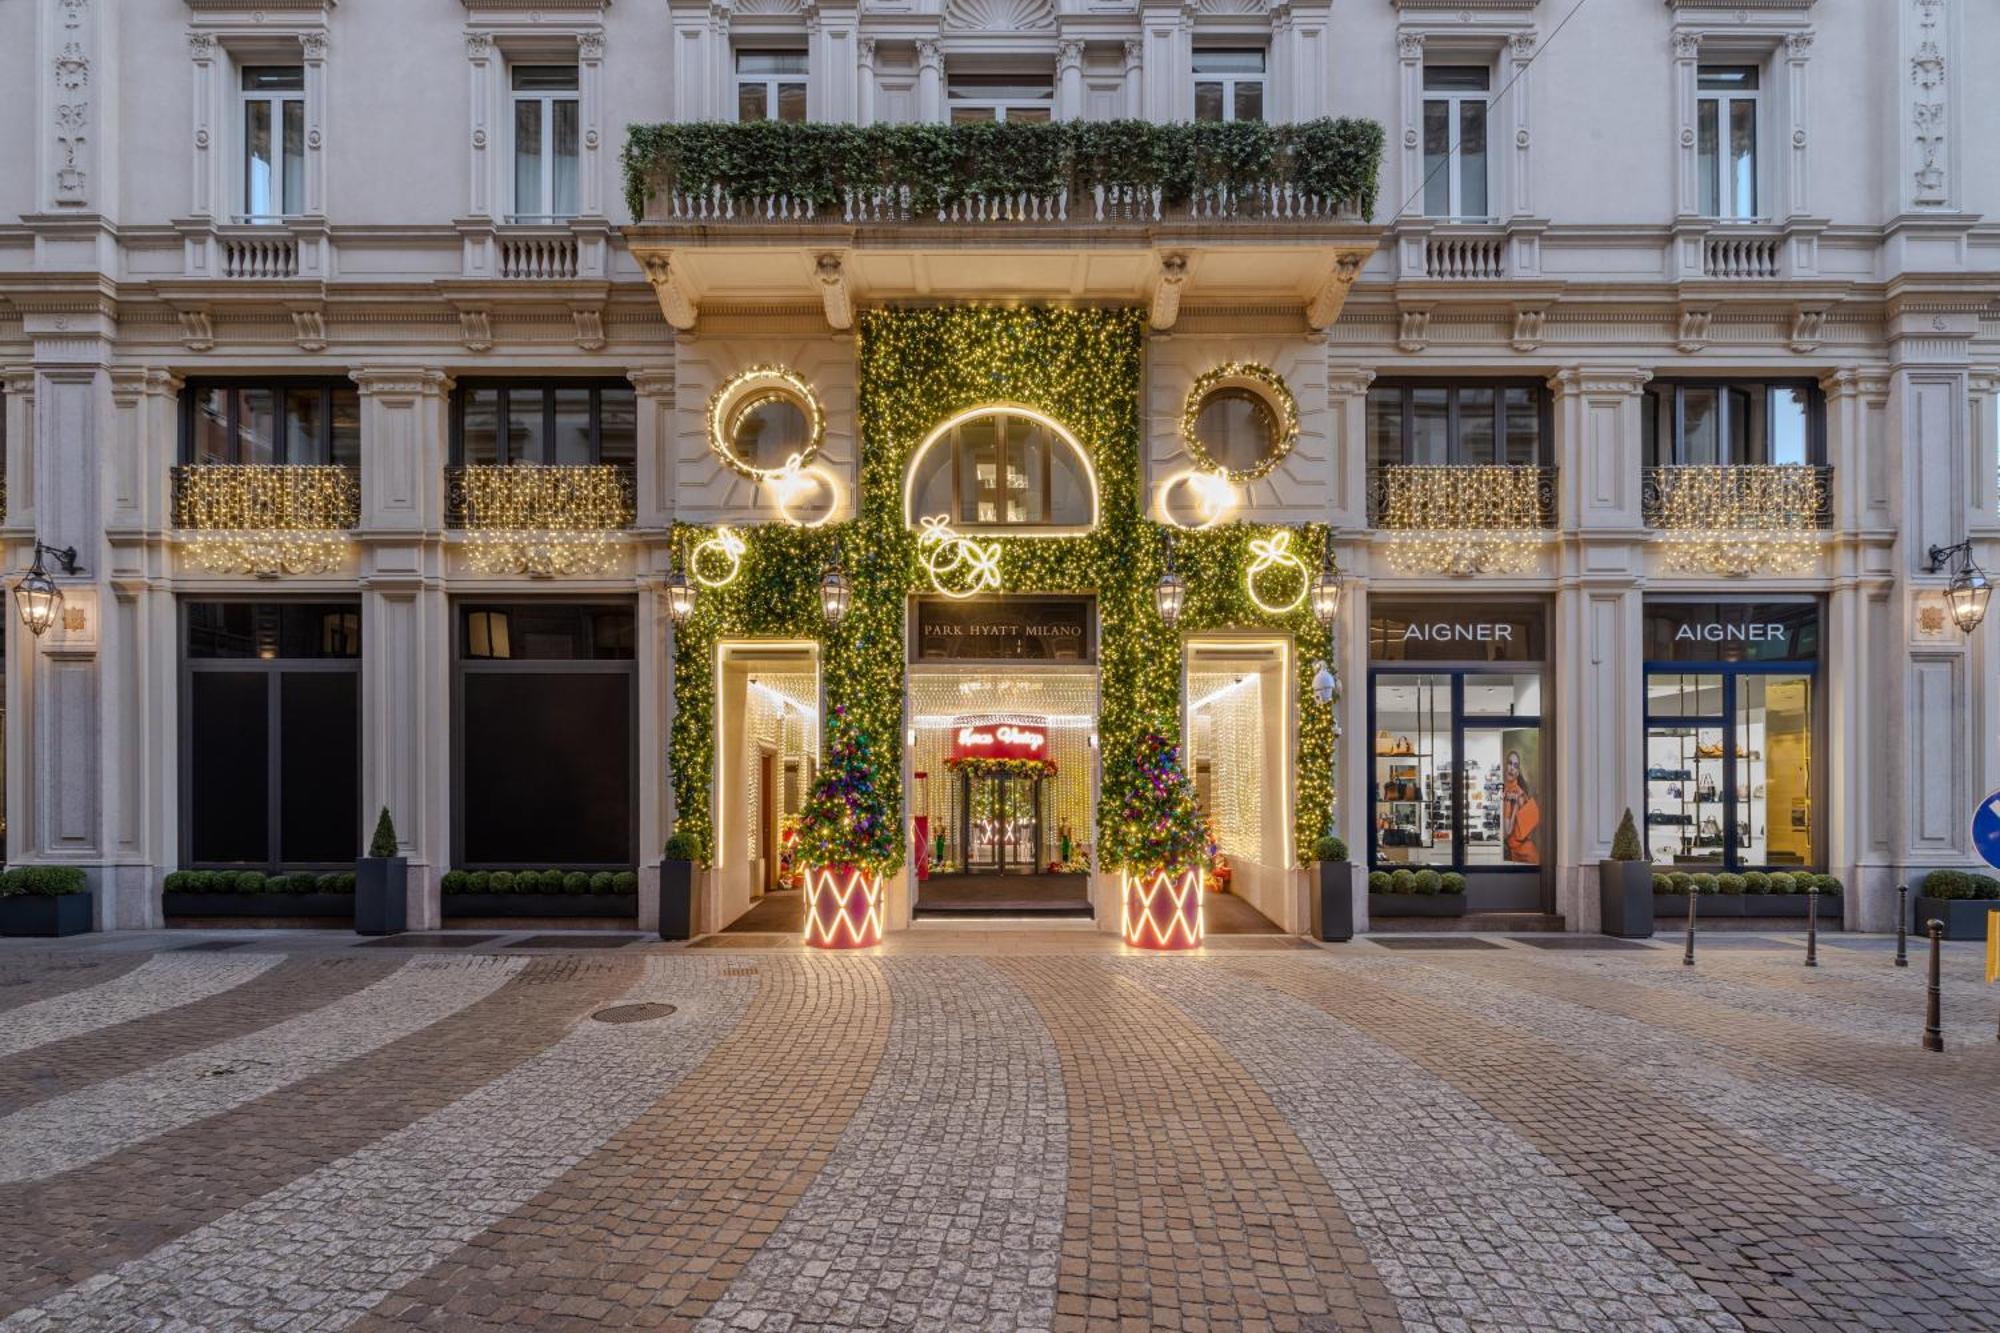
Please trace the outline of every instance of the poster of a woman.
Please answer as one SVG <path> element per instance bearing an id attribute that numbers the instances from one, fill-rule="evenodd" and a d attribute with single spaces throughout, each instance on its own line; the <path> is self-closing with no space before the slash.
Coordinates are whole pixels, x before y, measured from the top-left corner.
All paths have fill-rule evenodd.
<path id="1" fill-rule="evenodd" d="M 1501 798 L 1501 829 L 1504 859 L 1510 864 L 1539 865 L 1538 835 L 1541 822 L 1541 810 L 1534 786 L 1534 770 L 1538 737 L 1522 733 L 1514 733 L 1506 737 Z"/>

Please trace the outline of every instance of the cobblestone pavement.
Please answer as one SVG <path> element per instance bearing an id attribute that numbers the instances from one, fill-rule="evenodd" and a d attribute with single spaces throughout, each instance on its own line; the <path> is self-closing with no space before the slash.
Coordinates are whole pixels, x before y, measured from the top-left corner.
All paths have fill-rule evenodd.
<path id="1" fill-rule="evenodd" d="M 1276 938 L 1179 957 L 1140 955 L 1083 932 L 916 932 L 867 955 L 810 953 L 767 940 L 526 952 L 507 931 L 454 950 L 381 951 L 332 933 L 252 932 L 227 952 L 180 952 L 194 934 L 0 943 L 0 1330 L 798 1329 L 1189 1330 L 2000 1330 L 2000 989 L 1983 986 L 1975 948 L 1947 951 L 1945 1054 L 1922 1052 L 1923 970 L 1831 936 L 1810 971 L 1795 939 L 1742 940 L 1680 967 L 1678 943 L 1602 954 L 1491 938 L 1487 948 L 1396 950 L 1371 941 L 1322 948 Z"/>

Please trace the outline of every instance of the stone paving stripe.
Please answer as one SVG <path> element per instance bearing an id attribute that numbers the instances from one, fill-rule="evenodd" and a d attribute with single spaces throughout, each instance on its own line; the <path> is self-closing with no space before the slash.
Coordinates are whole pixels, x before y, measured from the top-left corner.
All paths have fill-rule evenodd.
<path id="1" fill-rule="evenodd" d="M 589 1012 L 628 989 L 641 975 L 641 960 L 528 958 L 503 988 L 441 1021 L 365 1056 L 221 1115 L 143 1142 L 63 1177 L 0 1188 L 0 1241 L 0 1315 L 116 1267 L 405 1127 L 493 1080 L 551 1045 Z M 375 975 L 394 965 L 348 957 L 333 965 Z"/>
<path id="2" fill-rule="evenodd" d="M 1729 1126 L 1544 1038 L 1511 1032 L 1462 1009 L 1430 1000 L 1398 986 L 1395 966 L 1342 964 L 1309 972 L 1244 971 L 1247 975 L 1306 1000 L 1448 1079 L 1621 1215 L 1753 1333 L 1786 1333 L 1798 1329 L 1958 1332 L 1988 1324 L 2000 1301 L 2000 1290 L 1968 1276 L 1955 1251 L 1893 1213 L 1886 1215 L 1838 1184 L 1770 1153 Z"/>
<path id="3" fill-rule="evenodd" d="M 397 960 L 303 960 L 294 957 L 225 992 L 0 1060 L 0 1116 L 154 1065 L 177 1056 L 270 1027 L 380 981 L 402 964 Z"/>
<path id="4" fill-rule="evenodd" d="M 323 1007 L 252 1034 L 191 1053 L 0 1118 L 0 1183 L 39 1179 L 74 1170 L 129 1145 L 231 1109 L 415 1032 L 486 996 L 504 983 L 526 960 L 484 957 L 463 959 L 417 959 L 382 980 Z"/>
<path id="5" fill-rule="evenodd" d="M 1990 1246 L 2000 1231 L 2000 1155 L 1960 1142 L 1947 1130 L 1871 1098 L 1777 1070 L 1749 1067 L 1715 1044 L 1676 1031 L 1517 990 L 1458 970 L 1413 969 L 1393 979 L 1395 988 L 1466 1009 L 1495 1024 L 1556 1040 L 1663 1096 L 1681 1098 L 1713 1121 L 1916 1221 L 1938 1234 L 1940 1244 L 1956 1245 L 1966 1266 L 2000 1283 L 2000 1258 Z"/>
<path id="6" fill-rule="evenodd" d="M 806 1192 L 840 1142 L 875 1076 L 889 1030 L 889 999 L 878 961 L 859 955 L 761 957 L 755 991 L 740 1024 L 672 1091 L 539 1195 L 381 1302 L 356 1328 L 511 1329 L 526 1327 L 689 1327 L 709 1311 Z"/>
<path id="7" fill-rule="evenodd" d="M 995 964 L 1034 1000 L 1058 1051 L 1068 1095 L 1068 1194 L 1059 1269 L 1055 1329 L 1164 1328 L 1311 1330 L 1400 1328 L 1397 1307 L 1332 1190 L 1278 1110 L 1239 1064 L 1174 1008 L 1110 972 L 1100 960 L 1045 958 L 1007 958 Z"/>
<path id="8" fill-rule="evenodd" d="M 741 1327 L 829 1330 L 879 1326 L 993 1330 L 1046 1329 L 1054 1316 L 1056 1265 L 1064 1225 L 1067 1103 L 1057 1053 L 1030 998 L 980 959 L 884 959 L 894 1017 L 884 1053 L 867 1095 L 822 1173 L 697 1328 L 698 1333 Z"/>
<path id="9" fill-rule="evenodd" d="M 1249 1071 L 1289 1122 L 1350 1215 L 1408 1328 L 1524 1328 L 1543 1324 L 1584 1329 L 1737 1330 L 1742 1326 L 1628 1224 L 1477 1103 L 1410 1060 L 1297 999 L 1227 973 L 1175 959 L 1124 962 L 1122 972 L 1183 1011 Z"/>
<path id="10" fill-rule="evenodd" d="M 138 1018 L 157 1010 L 178 1007 L 243 984 L 282 961 L 281 954 L 262 954 L 216 958 L 153 957 L 136 969 L 91 987 L 9 1010 L 5 1024 L 0 1026 L 0 1058 Z"/>
<path id="11" fill-rule="evenodd" d="M 148 958 L 144 954 L 52 959 L 45 955 L 0 955 L 0 1015 L 17 1008 L 101 984 L 145 964 Z"/>
<path id="12" fill-rule="evenodd" d="M 655 956 L 621 1003 L 668 1003 L 678 1008 L 671 1021 L 625 1026 L 580 1022 L 548 1049 L 423 1119 L 122 1266 L 11 1317 L 0 1329 L 79 1328 L 114 1330 L 167 1327 L 213 1330 L 274 1326 L 296 1331 L 342 1329 L 383 1298 L 531 1199 L 683 1079 L 738 1022 L 755 983 L 721 979 L 714 961 Z"/>

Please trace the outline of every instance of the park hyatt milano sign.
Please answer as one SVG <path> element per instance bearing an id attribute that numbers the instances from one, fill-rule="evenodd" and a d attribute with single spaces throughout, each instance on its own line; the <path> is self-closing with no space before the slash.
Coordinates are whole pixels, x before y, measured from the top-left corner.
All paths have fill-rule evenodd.
<path id="1" fill-rule="evenodd" d="M 916 601 L 911 628 L 911 654 L 917 661 L 1054 661 L 1081 662 L 1094 660 L 1093 603 L 1090 597 L 1016 596 L 958 601 L 926 598 Z"/>

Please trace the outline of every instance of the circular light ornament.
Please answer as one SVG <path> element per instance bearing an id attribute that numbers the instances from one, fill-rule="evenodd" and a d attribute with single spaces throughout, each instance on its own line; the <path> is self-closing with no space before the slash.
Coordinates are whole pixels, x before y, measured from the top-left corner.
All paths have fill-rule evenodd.
<path id="1" fill-rule="evenodd" d="M 780 365 L 750 367 L 725 381 L 709 399 L 707 410 L 708 443 L 717 456 L 737 473 L 761 483 L 795 482 L 811 466 L 825 439 L 825 412 L 810 384 L 803 377 Z"/>
<path id="2" fill-rule="evenodd" d="M 1229 362 L 1196 377 L 1186 397 L 1180 423 L 1180 436 L 1199 471 L 1214 474 L 1227 482 L 1240 485 L 1263 478 L 1285 460 L 1297 442 L 1301 423 L 1297 403 L 1281 375 L 1259 363 Z"/>
<path id="3" fill-rule="evenodd" d="M 1266 615 L 1281 616 L 1296 610 L 1306 600 L 1311 582 L 1306 566 L 1291 550 L 1292 532 L 1288 529 L 1280 529 L 1265 537 L 1252 539 L 1250 543 L 1251 561 L 1245 572 L 1245 591 L 1252 603 Z"/>
<path id="4" fill-rule="evenodd" d="M 955 532 L 946 515 L 934 514 L 922 519 L 917 543 L 935 591 L 954 600 L 962 600 L 1001 587 L 1000 560 L 1001 548 L 998 542 L 978 542 Z"/>
<path id="5" fill-rule="evenodd" d="M 716 528 L 715 534 L 695 546 L 689 558 L 689 568 L 695 580 L 703 586 L 715 589 L 726 587 L 734 581 L 740 573 L 742 557 L 748 549 L 745 541 L 728 526 Z"/>
<path id="6" fill-rule="evenodd" d="M 1238 498 L 1234 485 L 1223 475 L 1198 468 L 1184 468 L 1165 477 L 1157 488 L 1156 497 L 1159 516 L 1162 521 L 1187 531 L 1207 530 L 1227 518 L 1236 506 Z"/>

